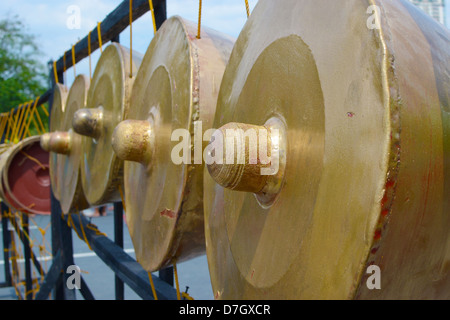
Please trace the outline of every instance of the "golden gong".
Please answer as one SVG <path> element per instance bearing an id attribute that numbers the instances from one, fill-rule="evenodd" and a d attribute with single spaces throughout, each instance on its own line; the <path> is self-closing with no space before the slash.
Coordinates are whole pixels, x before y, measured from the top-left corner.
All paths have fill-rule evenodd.
<path id="1" fill-rule="evenodd" d="M 216 139 L 210 143 L 211 154 L 223 154 L 223 162 L 208 165 L 209 175 L 205 173 L 205 228 L 208 259 L 214 296 L 219 299 L 450 299 L 450 160 L 449 81 L 450 67 L 450 33 L 407 1 L 388 0 L 374 1 L 349 0 L 343 5 L 340 1 L 288 0 L 284 1 L 260 0 L 239 37 L 223 76 L 214 123 Z M 231 148 L 227 141 L 231 133 L 235 145 Z M 242 154 L 255 160 L 242 163 Z M 381 289 L 373 289 L 378 279 Z"/>
<path id="2" fill-rule="evenodd" d="M 197 25 L 178 17 L 173 17 L 165 22 L 158 31 L 148 48 L 134 84 L 131 99 L 131 104 L 127 120 L 119 124 L 113 135 L 113 147 L 119 157 L 125 160 L 124 177 L 127 223 L 135 250 L 137 259 L 147 271 L 158 270 L 175 262 L 185 260 L 205 253 L 203 207 L 203 165 L 194 163 L 194 157 L 189 161 L 180 163 L 172 158 L 173 150 L 180 140 L 180 136 L 172 136 L 177 132 L 187 133 L 189 137 L 194 133 L 194 127 L 208 129 L 212 125 L 220 82 L 234 42 L 229 37 L 207 28 L 202 28 L 201 39 L 196 39 Z M 195 141 L 189 141 L 186 155 L 191 155 L 191 148 Z M 200 131 L 200 152 L 203 150 Z"/>
<path id="3" fill-rule="evenodd" d="M 49 131 L 52 132 L 60 131 L 62 124 L 64 120 L 64 115 L 66 102 L 68 91 L 67 87 L 61 84 L 57 83 L 54 88 L 52 106 L 50 118 Z M 49 157 L 49 164 L 51 187 L 54 195 L 56 199 L 60 200 L 60 187 L 58 183 L 57 176 L 57 169 L 58 163 L 62 156 L 54 152 L 50 152 Z M 49 151 L 46 144 L 50 136 L 45 134 L 41 136 L 41 140 L 46 140 L 41 143 L 44 150 Z"/>
<path id="4" fill-rule="evenodd" d="M 59 126 L 59 130 L 42 136 L 41 143 L 46 150 L 59 154 L 56 169 L 57 186 L 59 186 L 59 199 L 62 211 L 66 213 L 85 209 L 89 206 L 82 190 L 80 169 L 81 155 L 81 136 L 73 131 L 72 124 L 74 113 L 80 109 L 85 108 L 87 93 L 89 86 L 89 78 L 84 75 L 78 75 L 74 81 L 68 94 L 64 113 Z"/>
<path id="5" fill-rule="evenodd" d="M 89 88 L 86 108 L 76 111 L 73 118 L 73 128 L 75 132 L 82 135 L 81 160 L 81 173 L 82 185 L 86 198 L 91 205 L 97 205 L 120 200 L 119 186 L 123 185 L 123 161 L 116 156 L 111 145 L 112 132 L 118 123 L 126 118 L 133 81 L 142 60 L 142 55 L 136 52 L 132 54 L 133 63 L 132 70 L 130 70 L 130 55 L 129 50 L 117 43 L 113 43 L 104 50 L 98 62 Z"/>

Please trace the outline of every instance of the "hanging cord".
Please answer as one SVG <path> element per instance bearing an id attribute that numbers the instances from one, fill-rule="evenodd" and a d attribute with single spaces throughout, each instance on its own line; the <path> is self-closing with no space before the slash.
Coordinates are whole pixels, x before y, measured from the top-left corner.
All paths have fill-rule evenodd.
<path id="1" fill-rule="evenodd" d="M 98 22 L 97 25 L 98 38 L 99 42 L 99 46 L 101 53 L 102 51 L 102 44 L 101 29 L 101 22 Z"/>
<path id="2" fill-rule="evenodd" d="M 12 115 L 13 117 L 13 113 L 12 111 L 8 113 L 8 126 L 5 137 L 5 141 L 9 140 L 9 136 L 11 131 L 12 131 L 13 122 Z"/>
<path id="3" fill-rule="evenodd" d="M 37 159 L 31 156 L 24 151 L 22 150 L 19 152 L 21 153 L 30 160 L 34 162 L 40 166 L 43 170 L 47 170 L 47 168 Z M 34 204 L 33 205 L 34 207 Z"/>
<path id="4" fill-rule="evenodd" d="M 20 127 L 16 136 L 16 137 L 19 141 L 22 140 L 23 134 L 27 127 L 28 120 L 30 112 L 33 108 L 33 101 L 30 101 L 26 108 L 26 110 L 22 123 L 21 127 Z"/>
<path id="5" fill-rule="evenodd" d="M 3 136 L 7 123 L 8 119 L 8 115 L 7 114 L 3 114 L 1 115 L 0 132 L 0 136 Z"/>
<path id="6" fill-rule="evenodd" d="M 246 9 L 247 15 L 248 18 L 250 15 L 249 5 L 248 0 L 245 0 Z"/>
<path id="7" fill-rule="evenodd" d="M 13 142 L 13 143 L 17 143 L 17 135 L 22 125 L 23 121 L 22 122 L 25 112 L 25 111 L 27 108 L 28 104 L 26 102 L 18 111 L 18 119 L 17 124 L 11 138 Z"/>
<path id="8" fill-rule="evenodd" d="M 92 79 L 92 75 L 91 58 L 91 31 L 89 31 L 88 36 L 88 48 L 89 64 L 89 75 L 91 81 Z"/>
<path id="9" fill-rule="evenodd" d="M 122 203 L 123 209 L 126 215 L 126 209 L 124 196 L 121 185 L 118 186 L 118 187 Z"/>
<path id="10" fill-rule="evenodd" d="M 200 39 L 201 37 L 201 20 L 202 4 L 202 0 L 199 0 L 199 7 L 198 24 L 198 30 L 197 39 Z"/>
<path id="11" fill-rule="evenodd" d="M 154 299 L 154 300 L 158 300 L 154 284 L 152 277 L 152 276 L 151 272 L 148 272 L 149 281 L 151 286 L 152 292 Z M 118 187 L 122 202 L 123 209 L 125 214 L 126 214 L 126 208 L 122 188 L 119 184 L 119 187 Z"/>
<path id="12" fill-rule="evenodd" d="M 73 215 L 69 212 L 67 215 L 67 225 L 74 230 L 77 235 L 80 238 L 78 239 L 84 240 L 87 245 L 92 252 L 92 248 L 86 236 L 83 226 L 80 214 L 78 210 L 77 209 L 77 214 L 79 219 L 81 231 L 82 231 L 82 235 L 81 237 L 77 229 L 74 224 L 72 216 Z"/>
<path id="13" fill-rule="evenodd" d="M 157 30 L 155 16 L 152 0 L 149 0 L 149 7 L 151 12 L 153 25 L 154 32 L 156 35 Z"/>
<path id="14" fill-rule="evenodd" d="M 72 59 L 74 74 L 74 78 L 76 78 L 76 66 L 75 51 L 75 45 L 73 45 L 72 48 Z"/>
<path id="15" fill-rule="evenodd" d="M 152 277 L 152 276 L 151 272 L 148 272 L 148 275 L 152 291 L 154 298 L 154 300 L 158 300 L 154 284 Z"/>
<path id="16" fill-rule="evenodd" d="M 14 117 L 14 121 L 11 132 L 10 131 L 9 141 L 12 142 L 14 142 L 11 140 L 13 140 L 16 129 L 17 124 L 20 112 L 20 108 L 21 108 L 23 104 L 20 104 L 18 108 L 19 108 L 17 112 L 15 114 L 13 109 L 12 111 L 11 109 L 11 113 L 12 113 Z"/>
<path id="17" fill-rule="evenodd" d="M 57 72 L 56 63 L 57 62 L 56 59 L 53 63 L 53 69 L 55 81 L 55 83 L 59 83 L 59 81 Z"/>
<path id="18" fill-rule="evenodd" d="M 131 0 L 129 0 L 129 16 L 130 34 L 130 72 L 129 77 L 132 78 L 133 78 L 133 61 L 132 56 L 133 52 L 132 41 L 132 31 L 133 15 L 133 11 L 132 13 L 133 7 L 133 1 Z"/>
<path id="19" fill-rule="evenodd" d="M 68 82 L 66 80 L 66 52 L 64 52 L 63 57 L 63 81 L 64 83 Z"/>
<path id="20" fill-rule="evenodd" d="M 175 282 L 176 286 L 177 300 L 181 300 L 179 285 L 178 276 L 177 267 L 175 262 L 173 263 L 174 273 Z"/>
<path id="21" fill-rule="evenodd" d="M 34 104 L 28 116 L 29 119 L 28 120 L 27 124 L 25 128 L 24 134 L 29 133 L 29 127 L 31 123 L 32 119 L 34 115 L 32 114 L 36 111 L 38 100 L 39 102 L 40 96 L 38 96 L 34 102 Z"/>

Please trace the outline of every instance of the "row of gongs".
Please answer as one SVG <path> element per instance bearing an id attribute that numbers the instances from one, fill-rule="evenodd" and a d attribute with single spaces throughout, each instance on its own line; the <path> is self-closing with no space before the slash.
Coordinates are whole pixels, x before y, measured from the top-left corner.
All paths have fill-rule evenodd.
<path id="1" fill-rule="evenodd" d="M 450 292 L 450 217 L 448 139 L 450 33 L 405 1 L 347 1 L 345 6 L 335 1 L 287 0 L 282 3 L 272 0 L 260 0 L 236 42 L 213 30 L 202 28 L 201 40 L 196 38 L 197 25 L 177 17 L 167 20 L 156 34 L 144 56 L 133 53 L 133 69 L 129 70 L 130 54 L 122 45 L 112 44 L 102 53 L 91 82 L 84 76 L 77 77 L 69 92 L 62 86 L 56 86 L 51 122 L 52 134 L 40 140 L 52 152 L 50 160 L 53 190 L 65 212 L 118 200 L 124 190 L 127 223 L 138 260 L 149 272 L 203 253 L 206 248 L 214 296 L 219 299 L 378 298 L 446 298 Z M 171 159 L 173 130 L 185 129 L 194 137 L 194 123 L 202 121 L 203 130 L 218 127 L 225 137 L 228 129 L 269 129 L 268 150 L 278 153 L 277 174 L 263 177 L 251 164 L 175 164 Z M 381 270 L 381 290 L 375 290 L 367 283 L 373 280 L 367 271 L 374 264 Z M 376 27 L 369 27 L 367 8 L 375 5 Z M 247 156 L 246 135 L 237 136 L 243 143 L 236 150 Z M 259 158 L 255 168 L 264 168 Z"/>

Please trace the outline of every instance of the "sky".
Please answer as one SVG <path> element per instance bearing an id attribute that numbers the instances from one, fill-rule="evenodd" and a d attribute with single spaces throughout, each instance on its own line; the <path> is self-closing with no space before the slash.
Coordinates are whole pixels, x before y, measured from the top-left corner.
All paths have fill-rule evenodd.
<path id="1" fill-rule="evenodd" d="M 28 27 L 28 32 L 34 34 L 42 52 L 41 59 L 43 63 L 60 58 L 64 51 L 68 50 L 79 40 L 83 38 L 96 27 L 98 21 L 101 21 L 123 1 L 121 0 L 2 0 L 0 11 L 0 20 L 8 15 L 18 15 Z M 202 24 L 237 38 L 247 19 L 244 0 L 209 0 L 203 1 L 202 16 Z M 150 13 L 147 13 L 133 23 L 133 49 L 144 54 L 153 36 L 152 22 Z M 188 20 L 197 21 L 199 0 L 167 0 L 167 16 L 179 15 Z M 80 18 L 79 29 L 71 29 L 67 25 L 74 13 L 71 9 L 72 5 L 79 8 Z M 87 58 L 76 64 L 76 72 L 89 74 L 89 63 Z M 129 46 L 129 27 L 122 32 L 120 39 L 122 44 Z M 66 73 L 66 84 L 70 86 L 74 78 L 74 72 L 69 68 Z M 447 27 L 450 27 L 450 0 L 446 0 Z M 101 54 L 99 49 L 91 55 L 93 67 Z M 256 6 L 257 0 L 249 0 L 250 11 Z"/>

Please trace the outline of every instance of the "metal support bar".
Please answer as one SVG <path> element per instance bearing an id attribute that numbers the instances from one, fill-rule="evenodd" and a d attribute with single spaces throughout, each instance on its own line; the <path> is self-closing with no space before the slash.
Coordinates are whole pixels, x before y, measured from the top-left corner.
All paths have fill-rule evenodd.
<path id="1" fill-rule="evenodd" d="M 35 300 L 45 300 L 50 296 L 51 290 L 57 287 L 61 287 L 62 273 L 62 264 L 61 253 L 59 250 L 53 257 L 53 262 L 40 288 L 39 292 L 35 295 Z"/>
<path id="2" fill-rule="evenodd" d="M 158 271 L 159 278 L 167 283 L 172 286 L 174 285 L 174 268 L 172 267 L 168 267 L 164 269 Z"/>
<path id="3" fill-rule="evenodd" d="M 31 300 L 33 291 L 32 283 L 31 262 L 31 251 L 29 237 L 29 229 L 28 224 L 29 220 L 27 214 L 21 213 L 22 228 L 21 239 L 23 245 L 25 264 L 25 300 Z"/>
<path id="4" fill-rule="evenodd" d="M 9 250 L 11 241 L 9 232 L 8 231 L 8 220 L 9 220 L 6 216 L 7 211 L 8 213 L 8 207 L 2 202 L 1 202 L 2 226 L 3 249 L 5 250 L 3 252 L 4 262 L 5 284 L 8 286 L 12 286 L 12 282 L 10 266 L 9 261 Z"/>
<path id="5" fill-rule="evenodd" d="M 114 243 L 119 247 L 123 249 L 123 204 L 120 202 L 114 204 Z M 116 300 L 124 300 L 124 284 L 118 275 L 115 275 L 115 294 Z"/>
<path id="6" fill-rule="evenodd" d="M 118 7 L 111 12 L 101 23 L 100 27 L 102 35 L 102 42 L 103 44 L 113 39 L 129 26 L 129 0 L 125 0 L 120 3 Z M 166 19 L 166 0 L 153 0 L 157 29 Z M 88 56 L 88 36 L 86 36 L 75 45 L 75 64 Z M 133 0 L 133 21 L 137 19 L 150 10 L 148 0 Z M 66 69 L 74 65 L 72 58 L 71 48 L 60 58 L 56 61 L 56 67 L 58 74 L 64 70 L 64 56 L 66 57 L 65 62 Z M 91 53 L 99 48 L 98 29 L 97 27 L 91 31 Z"/>
<path id="7" fill-rule="evenodd" d="M 148 274 L 137 261 L 132 258 L 111 240 L 105 236 L 95 231 L 92 225 L 90 225 L 86 217 L 81 214 L 78 218 L 72 219 L 74 227 L 81 235 L 83 227 L 86 238 L 94 252 L 115 272 L 118 277 L 139 295 L 142 299 L 153 299 L 151 287 L 148 278 Z M 157 277 L 153 277 L 157 296 L 161 300 L 177 300 L 176 290 L 171 286 Z"/>
<path id="8" fill-rule="evenodd" d="M 24 251 L 26 246 L 30 247 L 29 246 L 29 242 L 27 236 L 25 236 L 29 234 L 28 230 L 22 229 L 20 228 L 15 219 L 12 219 L 11 224 L 13 227 L 24 246 Z M 37 259 L 37 257 L 31 249 L 30 253 L 32 261 L 39 273 L 39 274 L 43 275 L 44 271 L 40 263 Z M 23 241 L 27 240 L 28 244 Z M 23 224 L 22 227 L 23 229 Z"/>

